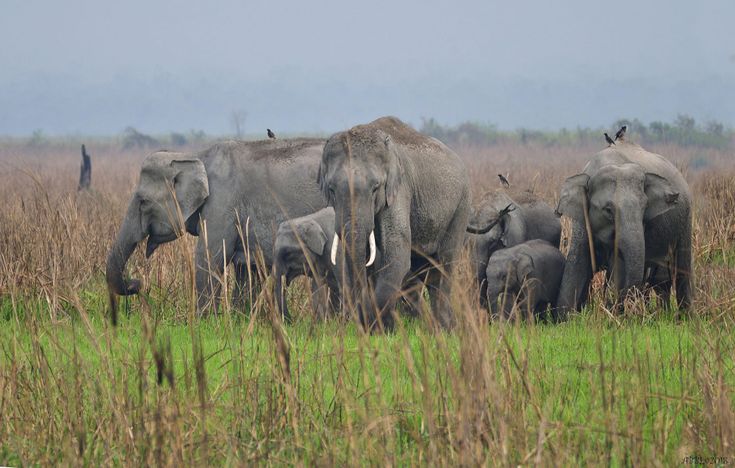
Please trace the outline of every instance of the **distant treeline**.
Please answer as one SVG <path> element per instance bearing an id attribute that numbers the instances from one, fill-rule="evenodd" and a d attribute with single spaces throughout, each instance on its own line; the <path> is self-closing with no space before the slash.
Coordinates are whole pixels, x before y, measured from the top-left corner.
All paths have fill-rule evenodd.
<path id="1" fill-rule="evenodd" d="M 735 130 L 715 121 L 700 123 L 688 115 L 679 115 L 672 123 L 657 121 L 646 124 L 637 119 L 619 119 L 606 128 L 583 128 L 551 130 L 550 131 L 521 128 L 514 130 L 500 130 L 496 125 L 469 121 L 455 126 L 443 125 L 433 118 L 423 118 L 418 129 L 423 133 L 437 138 L 451 146 L 467 145 L 474 146 L 485 146 L 507 143 L 553 145 L 571 145 L 604 144 L 603 131 L 613 135 L 623 125 L 628 125 L 627 138 L 643 145 L 658 144 L 672 144 L 688 147 L 727 149 L 735 147 Z M 117 145 L 125 150 L 137 150 L 176 149 L 192 145 L 201 146 L 234 136 L 218 135 L 207 135 L 203 130 L 191 130 L 187 132 L 151 135 L 128 126 L 120 135 L 112 137 L 48 137 L 40 130 L 35 130 L 30 137 L 22 138 L 0 137 L 0 143 L 13 141 L 31 146 L 37 146 L 66 144 L 76 146 L 86 141 Z M 265 138 L 265 132 L 260 137 Z"/>
<path id="2" fill-rule="evenodd" d="M 621 119 L 615 122 L 608 128 L 589 128 L 563 129 L 552 131 L 545 131 L 522 128 L 510 131 L 500 130 L 494 125 L 474 122 L 465 122 L 455 126 L 446 126 L 439 123 L 433 118 L 423 119 L 419 130 L 450 145 L 463 145 L 484 146 L 502 143 L 511 143 L 553 145 L 575 145 L 593 143 L 604 143 L 603 131 L 613 134 L 623 125 L 628 125 L 627 138 L 644 145 L 658 143 L 724 149 L 732 147 L 735 143 L 735 133 L 732 128 L 727 128 L 721 123 L 712 121 L 699 125 L 692 116 L 680 115 L 671 123 L 656 121 L 646 124 L 637 119 Z"/>

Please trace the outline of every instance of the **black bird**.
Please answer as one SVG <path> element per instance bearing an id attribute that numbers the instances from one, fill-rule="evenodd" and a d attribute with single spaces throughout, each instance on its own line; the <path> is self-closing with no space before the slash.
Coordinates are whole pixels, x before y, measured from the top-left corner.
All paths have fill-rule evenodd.
<path id="1" fill-rule="evenodd" d="M 623 125 L 620 129 L 616 134 L 615 137 L 615 141 L 619 140 L 623 141 L 627 130 L 627 125 Z"/>
<path id="2" fill-rule="evenodd" d="M 510 185 L 508 180 L 502 174 L 498 174 L 498 177 L 501 183 L 504 187 L 509 187 Z"/>
<path id="3" fill-rule="evenodd" d="M 615 144 L 614 140 L 611 139 L 609 135 L 605 132 L 604 134 L 606 141 L 607 142 L 609 146 L 615 145 Z"/>
<path id="4" fill-rule="evenodd" d="M 276 135 L 275 134 L 271 129 L 267 129 L 267 134 L 268 138 L 272 139 L 276 139 Z"/>

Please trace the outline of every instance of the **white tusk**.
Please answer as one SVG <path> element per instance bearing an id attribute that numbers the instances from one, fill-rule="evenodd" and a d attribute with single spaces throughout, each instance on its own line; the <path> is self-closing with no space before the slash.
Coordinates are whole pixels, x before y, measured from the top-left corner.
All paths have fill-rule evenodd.
<path id="1" fill-rule="evenodd" d="M 369 242 L 370 254 L 368 262 L 366 263 L 366 267 L 367 267 L 371 266 L 374 262 L 376 257 L 376 243 L 375 238 L 374 231 L 371 231 L 369 238 Z"/>
<path id="2" fill-rule="evenodd" d="M 339 241 L 339 238 L 337 233 L 335 233 L 331 249 L 330 256 L 331 263 L 336 266 L 336 259 Z"/>

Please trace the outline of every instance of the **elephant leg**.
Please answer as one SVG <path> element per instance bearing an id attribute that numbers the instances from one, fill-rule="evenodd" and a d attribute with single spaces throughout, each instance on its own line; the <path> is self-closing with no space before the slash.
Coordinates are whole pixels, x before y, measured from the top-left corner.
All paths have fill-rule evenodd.
<path id="1" fill-rule="evenodd" d="M 311 300 L 315 315 L 318 319 L 323 320 L 327 318 L 330 314 L 331 303 L 330 298 L 330 291 L 328 285 L 323 280 L 316 278 L 311 278 Z"/>
<path id="2" fill-rule="evenodd" d="M 404 282 L 403 289 L 403 309 L 405 314 L 413 318 L 419 318 L 422 312 L 421 298 L 428 271 L 428 263 L 422 258 L 413 257 L 411 264 L 411 272 L 408 277 Z"/>
<path id="3" fill-rule="evenodd" d="M 487 279 L 485 270 L 481 271 L 483 272 L 477 274 L 477 283 L 479 291 L 480 305 L 481 307 L 486 308 L 488 307 L 487 292 Z M 485 263 L 485 269 L 488 267 Z"/>
<path id="4" fill-rule="evenodd" d="M 451 308 L 450 300 L 451 288 L 450 271 L 443 271 L 436 268 L 432 268 L 427 275 L 427 285 L 434 321 L 443 329 L 452 329 L 456 324 Z"/>
<path id="5" fill-rule="evenodd" d="M 572 233 L 569 252 L 565 263 L 563 275 L 554 316 L 555 321 L 564 320 L 569 311 L 576 310 L 583 306 L 587 301 L 589 286 L 593 274 L 588 240 L 584 222 L 574 221 L 572 228 Z"/>
<path id="6" fill-rule="evenodd" d="M 212 231 L 206 236 L 200 236 L 197 243 L 195 255 L 197 300 L 197 310 L 200 315 L 217 312 L 219 303 L 219 296 L 222 284 L 222 274 L 226 266 L 231 260 L 234 253 L 235 242 L 235 232 L 228 236 L 222 235 L 212 235 Z"/>
<path id="7" fill-rule="evenodd" d="M 672 285 L 671 267 L 669 264 L 663 265 L 655 264 L 651 266 L 651 270 L 647 282 L 655 294 L 660 297 L 660 299 L 664 308 L 669 308 L 670 302 L 670 296 Z"/>
<path id="8" fill-rule="evenodd" d="M 519 298 L 518 305 L 521 319 L 525 320 L 532 321 L 537 310 L 536 309 L 537 304 L 541 295 L 540 286 L 541 286 L 539 280 L 535 279 L 527 279 L 524 289 Z"/>
<path id="9" fill-rule="evenodd" d="M 426 284 L 430 286 L 429 292 L 434 318 L 442 329 L 452 329 L 457 324 L 451 306 L 451 293 L 453 276 L 455 265 L 459 259 L 462 248 L 462 244 L 465 233 L 469 211 L 468 205 L 462 204 L 458 208 L 443 237 L 436 255 L 436 261 L 440 269 L 432 268 L 429 273 Z"/>
<path id="10" fill-rule="evenodd" d="M 403 262 L 405 265 L 396 264 L 388 266 L 376 279 L 374 291 L 374 305 L 378 313 L 380 323 L 375 323 L 376 321 L 367 320 L 365 324 L 372 329 L 377 325 L 382 327 L 386 330 L 390 330 L 393 328 L 395 319 L 395 306 L 398 299 L 401 295 L 400 287 L 409 268 L 408 262 Z"/>
<path id="11" fill-rule="evenodd" d="M 407 315 L 413 318 L 418 318 L 421 314 L 421 293 L 423 289 L 423 282 L 418 279 L 414 279 L 405 284 L 403 296 L 403 308 L 406 314 Z"/>
<path id="12" fill-rule="evenodd" d="M 675 271 L 673 277 L 675 282 L 677 303 L 680 310 L 687 311 L 690 309 L 692 298 L 692 285 L 693 271 L 691 245 L 691 233 L 687 231 L 677 245 L 674 262 L 672 262 L 675 266 Z"/>
<path id="13" fill-rule="evenodd" d="M 248 286 L 250 275 L 250 270 L 245 262 L 234 262 L 235 284 L 232 293 L 232 298 L 231 302 L 233 307 L 244 312 L 246 309 L 248 294 L 250 290 Z"/>
<path id="14" fill-rule="evenodd" d="M 335 278 L 330 275 L 328 275 L 326 280 L 328 292 L 328 296 L 329 310 L 330 316 L 337 316 L 341 309 L 341 296 L 338 282 Z"/>

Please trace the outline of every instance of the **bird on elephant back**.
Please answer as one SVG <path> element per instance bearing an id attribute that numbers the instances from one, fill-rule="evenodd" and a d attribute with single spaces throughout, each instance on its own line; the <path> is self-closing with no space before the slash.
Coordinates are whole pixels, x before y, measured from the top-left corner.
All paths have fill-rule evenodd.
<path id="1" fill-rule="evenodd" d="M 344 279 L 343 300 L 356 311 L 361 323 L 368 329 L 393 327 L 395 302 L 406 295 L 402 288 L 406 279 L 419 277 L 426 282 L 432 311 L 432 322 L 442 328 L 453 328 L 455 320 L 449 301 L 451 290 L 451 276 L 460 254 L 470 211 L 470 191 L 468 174 L 464 163 L 454 152 L 438 140 L 421 134 L 395 117 L 385 117 L 332 135 L 325 145 L 319 171 L 319 185 L 330 206 L 334 206 L 336 221 L 332 250 L 336 262 L 341 262 Z M 373 273 L 367 274 L 367 267 L 372 267 Z"/>
<path id="2" fill-rule="evenodd" d="M 605 270 L 609 286 L 613 286 L 619 300 L 632 290 L 648 285 L 661 295 L 665 304 L 669 304 L 670 290 L 675 288 L 678 307 L 684 310 L 689 308 L 692 298 L 692 221 L 690 188 L 680 171 L 668 160 L 624 139 L 622 128 L 613 144 L 594 155 L 580 174 L 568 178 L 562 187 L 557 212 L 572 219 L 571 240 L 556 308 L 562 316 L 568 311 L 580 308 L 587 302 L 590 281 L 596 270 Z"/>
<path id="3" fill-rule="evenodd" d="M 256 258 L 261 255 L 268 271 L 273 266 L 273 244 L 278 226 L 284 220 L 314 212 L 326 206 L 319 187 L 315 182 L 324 143 L 321 139 L 286 139 L 252 142 L 232 141 L 220 143 L 198 153 L 182 153 L 159 151 L 148 156 L 143 162 L 138 183 L 107 260 L 106 277 L 114 312 L 115 296 L 137 294 L 141 288 L 141 282 L 135 279 L 129 280 L 124 277 L 126 263 L 138 244 L 147 238 L 146 257 L 150 257 L 159 245 L 178 239 L 185 231 L 198 237 L 194 259 L 198 312 L 203 314 L 217 310 L 223 269 L 232 262 L 235 267 L 235 287 L 233 291 L 233 305 L 242 306 L 251 286 L 257 288 L 258 273 L 253 271 Z"/>

